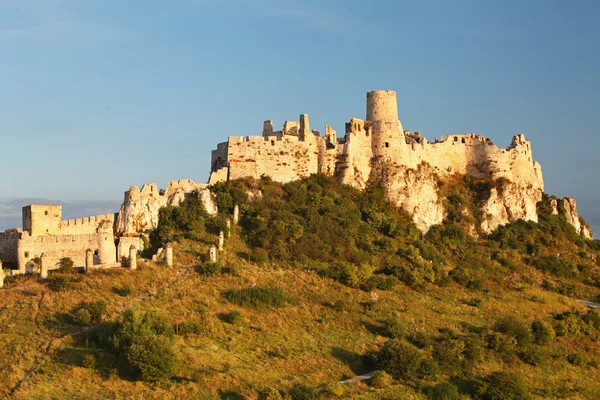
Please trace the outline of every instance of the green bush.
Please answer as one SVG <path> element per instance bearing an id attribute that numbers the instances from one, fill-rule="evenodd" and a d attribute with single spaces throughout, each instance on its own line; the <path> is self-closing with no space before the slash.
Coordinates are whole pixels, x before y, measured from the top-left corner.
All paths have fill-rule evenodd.
<path id="1" fill-rule="evenodd" d="M 213 277 L 219 275 L 221 272 L 221 266 L 219 263 L 207 262 L 200 266 L 199 269 L 200 273 L 205 276 L 209 277 Z"/>
<path id="2" fill-rule="evenodd" d="M 116 294 L 123 297 L 129 296 L 132 292 L 132 290 L 130 286 L 126 285 L 119 288 L 120 287 L 113 287 L 112 291 Z"/>
<path id="3" fill-rule="evenodd" d="M 232 303 L 245 307 L 264 308 L 281 308 L 292 300 L 278 288 L 253 287 L 251 288 L 227 291 L 223 294 L 226 299 Z"/>
<path id="4" fill-rule="evenodd" d="M 390 375 L 386 372 L 381 370 L 377 370 L 373 375 L 372 379 L 371 380 L 371 386 L 375 387 L 376 388 L 386 388 L 392 385 L 393 381 L 393 379 L 391 375 Z"/>
<path id="5" fill-rule="evenodd" d="M 391 339 L 387 341 L 379 352 L 377 357 L 378 369 L 386 371 L 395 378 L 411 380 L 418 378 L 418 369 L 421 363 L 422 357 L 418 349 L 411 345 L 399 339 Z"/>
<path id="6" fill-rule="evenodd" d="M 325 389 L 326 392 L 331 395 L 337 397 L 343 396 L 345 392 L 345 388 L 343 384 L 339 382 L 333 382 L 335 383 L 328 384 Z"/>
<path id="7" fill-rule="evenodd" d="M 123 313 L 117 322 L 111 338 L 111 342 L 116 350 L 122 354 L 125 354 L 133 342 L 135 338 L 140 336 L 159 335 L 169 337 L 173 337 L 173 330 L 171 326 L 164 317 L 148 312 L 143 313 L 137 308 L 131 308 Z"/>
<path id="8" fill-rule="evenodd" d="M 74 264 L 74 263 L 71 258 L 67 257 L 65 257 L 60 260 L 60 267 L 59 269 L 64 272 L 66 271 L 70 271 L 73 268 Z"/>
<path id="9" fill-rule="evenodd" d="M 366 282 L 362 284 L 361 288 L 366 291 L 371 291 L 376 289 L 383 290 L 392 290 L 394 283 L 394 279 L 386 276 L 379 275 L 375 275 L 369 278 L 368 278 Z"/>
<path id="10" fill-rule="evenodd" d="M 188 321 L 178 324 L 175 328 L 175 333 L 178 335 L 188 335 L 193 334 L 197 335 L 202 334 L 206 331 L 206 327 L 199 322 L 195 321 Z"/>
<path id="11" fill-rule="evenodd" d="M 175 356 L 170 339 L 163 336 L 149 334 L 151 335 L 142 335 L 134 337 L 133 341 L 127 352 L 127 361 L 138 371 L 138 375 L 142 380 L 149 381 L 153 381 L 165 379 L 171 376 L 175 362 Z"/>
<path id="12" fill-rule="evenodd" d="M 556 332 L 550 323 L 545 321 L 535 320 L 532 323 L 532 331 L 535 343 L 543 345 L 549 343 L 554 340 L 556 336 Z"/>
<path id="13" fill-rule="evenodd" d="M 333 304 L 333 308 L 337 311 L 339 312 L 348 311 L 349 307 L 349 305 L 347 301 L 343 300 L 338 300 Z"/>
<path id="14" fill-rule="evenodd" d="M 495 372 L 482 379 L 479 383 L 478 393 L 482 393 L 482 399 L 487 400 L 523 400 L 528 398 L 528 391 L 522 380 L 515 374 L 504 372 Z"/>
<path id="15" fill-rule="evenodd" d="M 499 318 L 493 326 L 493 331 L 499 332 L 515 339 L 516 345 L 520 347 L 530 344 L 534 339 L 529 326 L 514 316 L 510 315 L 506 315 Z"/>
<path id="16" fill-rule="evenodd" d="M 462 398 L 459 393 L 457 387 L 448 382 L 441 382 L 425 391 L 430 399 L 439 400 L 459 400 Z"/>
<path id="17" fill-rule="evenodd" d="M 434 342 L 432 337 L 423 332 L 418 332 L 409 336 L 409 341 L 415 346 L 421 349 L 424 349 L 432 346 Z"/>
<path id="18" fill-rule="evenodd" d="M 486 335 L 485 340 L 487 347 L 499 353 L 508 353 L 514 350 L 517 344 L 516 339 L 512 336 L 507 335 L 499 332 L 492 332 Z"/>
<path id="19" fill-rule="evenodd" d="M 232 324 L 236 324 L 241 322 L 243 319 L 243 315 L 241 311 L 237 310 L 234 310 L 229 313 L 224 315 L 223 320 L 228 323 Z"/>
<path id="20" fill-rule="evenodd" d="M 403 324 L 398 318 L 394 317 L 390 317 L 384 321 L 383 327 L 383 331 L 384 335 L 390 338 L 397 339 L 404 338 L 406 332 Z"/>
<path id="21" fill-rule="evenodd" d="M 299 385 L 290 389 L 289 393 L 292 399 L 293 400 L 316 400 L 320 398 L 320 394 L 313 389 L 305 385 Z"/>
<path id="22" fill-rule="evenodd" d="M 440 372 L 440 368 L 438 364 L 435 360 L 429 359 L 423 359 L 420 363 L 417 372 L 419 378 L 424 379 L 428 379 L 435 378 Z"/>
<path id="23" fill-rule="evenodd" d="M 363 264 L 359 266 L 349 263 L 334 263 L 324 270 L 321 270 L 321 275 L 327 277 L 334 279 L 348 286 L 356 288 L 360 286 L 364 287 L 366 291 L 367 284 L 372 277 L 374 271 L 374 267 L 367 264 Z M 378 281 L 371 281 L 376 283 Z"/>
<path id="24" fill-rule="evenodd" d="M 456 368 L 463 358 L 463 353 L 465 348 L 465 344 L 462 340 L 458 339 L 445 338 L 433 344 L 432 355 L 439 365 L 445 369 Z"/>
<path id="25" fill-rule="evenodd" d="M 569 278 L 573 278 L 578 275 L 578 271 L 576 266 L 568 262 L 553 255 L 548 256 L 541 256 L 534 258 L 532 263 L 534 267 L 542 271 L 548 272 L 555 275 L 559 277 Z"/>
<path id="26" fill-rule="evenodd" d="M 530 346 L 526 348 L 521 352 L 521 359 L 525 362 L 529 364 L 534 366 L 538 366 L 543 364 L 547 358 L 547 354 L 545 350 L 541 347 L 537 346 Z"/>
<path id="27" fill-rule="evenodd" d="M 581 353 L 572 353 L 567 355 L 567 361 L 571 364 L 577 366 L 582 366 L 587 365 L 587 359 L 585 355 Z"/>
<path id="28" fill-rule="evenodd" d="M 65 291 L 70 289 L 72 285 L 72 280 L 69 276 L 61 275 L 52 275 L 48 281 L 48 285 L 51 290 L 56 292 L 60 292 Z"/>
<path id="29" fill-rule="evenodd" d="M 555 316 L 556 322 L 554 326 L 557 336 L 576 335 L 586 331 L 589 327 L 581 318 L 578 313 L 568 312 L 564 312 Z"/>
<path id="30" fill-rule="evenodd" d="M 284 400 L 284 398 L 279 390 L 278 390 L 274 388 L 268 388 L 261 393 L 259 397 L 259 400 Z"/>
<path id="31" fill-rule="evenodd" d="M 73 318 L 75 322 L 82 325 L 86 325 L 94 323 L 98 323 L 102 321 L 106 313 L 107 305 L 104 300 L 100 300 L 94 302 L 82 303 L 74 309 L 73 314 Z"/>

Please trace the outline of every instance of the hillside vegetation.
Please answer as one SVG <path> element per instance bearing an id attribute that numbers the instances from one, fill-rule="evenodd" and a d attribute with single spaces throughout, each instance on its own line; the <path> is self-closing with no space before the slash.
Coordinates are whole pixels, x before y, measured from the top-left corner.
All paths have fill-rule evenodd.
<path id="1" fill-rule="evenodd" d="M 220 214 L 209 218 L 199 201 L 190 196 L 180 207 L 161 209 L 159 228 L 150 233 L 151 250 L 170 242 L 175 246 L 176 266 L 139 261 L 139 270 L 115 269 L 83 275 L 67 267 L 53 273 L 45 282 L 31 275 L 9 279 L 0 296 L 0 396 L 11 394 L 15 398 L 122 398 L 314 399 L 318 398 L 395 399 L 416 398 L 461 399 L 594 398 L 600 391 L 600 312 L 584 307 L 574 299 L 595 300 L 600 290 L 600 245 L 580 237 L 562 216 L 550 215 L 547 196 L 538 206 L 539 223 L 519 222 L 504 226 L 485 238 L 477 232 L 478 204 L 486 199 L 491 187 L 502 183 L 457 176 L 439 186 L 447 197 L 448 219 L 422 236 L 408 216 L 386 202 L 382 187 L 371 187 L 361 192 L 316 174 L 309 178 L 283 185 L 266 179 L 234 181 L 215 185 Z M 220 229 L 226 232 L 225 248 L 216 264 L 207 261 L 208 247 L 216 242 Z M 372 380 L 342 386 L 338 381 L 376 370 Z M 235 203 L 240 206 L 240 223 L 227 233 L 226 219 L 231 217 Z"/>

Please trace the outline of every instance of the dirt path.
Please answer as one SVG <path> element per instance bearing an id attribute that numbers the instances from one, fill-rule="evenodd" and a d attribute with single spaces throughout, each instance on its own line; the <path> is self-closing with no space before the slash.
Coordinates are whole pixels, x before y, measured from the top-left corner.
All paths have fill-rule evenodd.
<path id="1" fill-rule="evenodd" d="M 600 308 L 600 303 L 590 302 L 592 301 L 579 300 L 575 300 L 578 302 L 589 307 L 594 308 Z"/>
<path id="2" fill-rule="evenodd" d="M 96 327 L 98 325 L 91 325 L 82 328 L 72 333 L 68 333 L 56 338 L 52 338 L 38 349 L 38 354 L 35 356 L 33 365 L 27 372 L 15 385 L 9 392 L 8 395 L 10 397 L 14 396 L 18 391 L 25 381 L 29 379 L 48 355 L 55 344 L 59 345 L 65 338 L 78 336 Z M 121 309 L 113 318 L 120 316 L 134 305 L 142 302 L 156 295 L 148 291 L 134 299 L 126 306 Z M 169 280 L 164 283 L 156 289 L 156 293 L 161 290 L 169 288 L 181 276 L 191 268 L 186 266 L 180 268 L 178 272 Z M 43 295 L 38 304 L 38 314 L 39 312 L 39 306 L 43 299 Z"/>

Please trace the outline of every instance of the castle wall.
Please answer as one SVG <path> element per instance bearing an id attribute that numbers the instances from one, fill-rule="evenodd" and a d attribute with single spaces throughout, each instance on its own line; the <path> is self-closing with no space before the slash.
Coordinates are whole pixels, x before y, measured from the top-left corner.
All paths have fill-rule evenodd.
<path id="1" fill-rule="evenodd" d="M 138 252 L 143 250 L 143 241 L 138 237 L 120 237 L 118 242 L 117 249 L 117 260 L 120 261 L 124 257 L 129 259 L 129 249 L 133 244 Z"/>
<path id="2" fill-rule="evenodd" d="M 284 136 L 278 141 L 278 136 L 234 137 L 229 137 L 227 158 L 229 165 L 229 179 L 236 179 L 249 176 L 257 178 L 263 175 L 269 175 L 274 181 L 285 182 L 302 178 L 319 171 L 319 143 L 323 138 L 314 136 L 311 131 L 303 142 L 298 136 Z"/>
<path id="3" fill-rule="evenodd" d="M 101 215 L 88 217 L 68 220 L 63 220 L 59 231 L 54 234 L 63 235 L 80 235 L 100 233 L 108 233 L 112 232 L 115 219 L 115 214 L 103 214 Z"/>
<path id="4" fill-rule="evenodd" d="M 34 267 L 32 261 L 34 258 L 39 257 L 42 253 L 46 254 L 50 270 L 59 268 L 61 260 L 66 257 L 72 259 L 75 267 L 85 266 L 86 250 L 90 249 L 94 251 L 94 264 L 110 264 L 116 262 L 116 248 L 112 233 L 108 234 L 61 235 L 55 236 L 31 236 L 25 231 L 22 237 L 18 242 L 18 259 L 19 269 L 21 273 L 32 272 Z"/>
<path id="5" fill-rule="evenodd" d="M 209 215 L 216 215 L 217 209 L 214 197 L 211 195 L 207 184 L 196 183 L 191 180 L 180 180 L 178 181 L 170 181 L 167 187 L 164 191 L 160 191 L 155 183 L 143 185 L 141 190 L 136 186 L 131 186 L 129 191 L 125 192 L 124 197 L 124 201 L 120 209 L 114 224 L 114 232 L 119 236 L 137 236 L 138 233 L 150 229 L 154 229 L 158 225 L 159 211 L 161 207 L 170 206 L 177 206 L 187 197 L 197 192 Z"/>
<path id="6" fill-rule="evenodd" d="M 22 235 L 22 231 L 16 230 L 8 230 L 4 232 L 0 233 L 0 261 L 7 267 L 11 264 L 17 265 L 18 261 L 18 242 Z"/>

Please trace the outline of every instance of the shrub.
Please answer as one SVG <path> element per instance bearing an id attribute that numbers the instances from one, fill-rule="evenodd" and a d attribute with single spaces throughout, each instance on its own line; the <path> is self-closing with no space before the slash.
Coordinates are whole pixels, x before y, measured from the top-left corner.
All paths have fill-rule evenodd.
<path id="1" fill-rule="evenodd" d="M 573 278 L 577 276 L 577 268 L 572 264 L 553 255 L 548 256 L 540 256 L 535 258 L 532 263 L 534 267 L 542 271 L 548 272 L 555 275 L 559 277 Z"/>
<path id="2" fill-rule="evenodd" d="M 395 339 L 399 339 L 405 337 L 405 329 L 403 325 L 400 320 L 394 317 L 391 317 L 384 321 L 383 330 L 385 336 Z"/>
<path id="3" fill-rule="evenodd" d="M 393 378 L 387 372 L 380 370 L 376 370 L 371 380 L 371 386 L 375 387 L 376 388 L 385 388 L 391 386 L 393 382 Z"/>
<path id="4" fill-rule="evenodd" d="M 69 271 L 73 268 L 74 264 L 74 263 L 71 258 L 67 257 L 65 257 L 60 260 L 60 268 L 58 268 L 62 271 Z"/>
<path id="5" fill-rule="evenodd" d="M 457 366 L 460 361 L 463 357 L 463 352 L 465 347 L 465 343 L 458 339 L 445 339 L 435 343 L 433 347 L 432 355 L 443 368 L 451 368 Z"/>
<path id="6" fill-rule="evenodd" d="M 132 308 L 123 313 L 117 322 L 111 340 L 114 348 L 122 354 L 126 354 L 127 351 L 132 344 L 135 338 L 139 336 L 160 335 L 169 337 L 173 335 L 172 328 L 166 319 L 158 315 L 151 313 L 143 313 L 137 308 Z"/>
<path id="7" fill-rule="evenodd" d="M 552 325 L 548 322 L 537 320 L 532 321 L 532 330 L 533 336 L 535 343 L 540 344 L 545 344 L 549 343 L 555 339 L 556 333 Z"/>
<path id="8" fill-rule="evenodd" d="M 126 285 L 119 288 L 117 287 L 113 287 L 112 291 L 116 294 L 123 297 L 129 296 L 132 292 L 132 290 L 130 286 Z"/>
<path id="9" fill-rule="evenodd" d="M 57 292 L 65 291 L 70 289 L 72 281 L 70 277 L 62 275 L 54 275 L 50 277 L 48 285 L 51 290 Z"/>
<path id="10" fill-rule="evenodd" d="M 462 398 L 459 393 L 457 388 L 449 382 L 442 382 L 430 388 L 426 391 L 429 398 L 437 400 L 459 400 Z"/>
<path id="11" fill-rule="evenodd" d="M 292 388 L 289 392 L 290 395 L 293 400 L 317 400 L 320 396 L 318 392 L 311 388 L 305 385 L 299 385 Z"/>
<path id="12" fill-rule="evenodd" d="M 517 346 L 524 346 L 529 344 L 532 342 L 533 338 L 531 331 L 528 325 L 514 316 L 506 315 L 507 316 L 500 317 L 493 326 L 493 330 L 504 334 L 515 339 Z"/>
<path id="13" fill-rule="evenodd" d="M 481 305 L 482 301 L 482 299 L 480 298 L 473 298 L 464 301 L 464 304 L 474 307 L 478 307 Z"/>
<path id="14" fill-rule="evenodd" d="M 538 366 L 544 363 L 545 359 L 546 359 L 547 355 L 543 348 L 536 346 L 530 346 L 522 351 L 521 356 L 522 360 L 527 363 L 534 366 Z"/>
<path id="15" fill-rule="evenodd" d="M 195 321 L 188 321 L 178 324 L 175 328 L 175 333 L 178 335 L 183 335 L 196 334 L 196 335 L 204 333 L 206 330 L 205 326 L 199 322 Z"/>
<path id="16" fill-rule="evenodd" d="M 417 373 L 419 378 L 424 379 L 433 378 L 439 374 L 440 370 L 439 366 L 435 360 L 429 359 L 423 359 L 419 365 Z"/>
<path id="17" fill-rule="evenodd" d="M 95 354 L 85 354 L 82 362 L 82 366 L 85 368 L 91 369 L 95 369 L 96 365 L 96 359 L 94 355 Z"/>
<path id="18" fill-rule="evenodd" d="M 493 332 L 486 335 L 485 340 L 488 348 L 500 353 L 507 353 L 511 351 L 516 347 L 517 343 L 515 338 L 511 336 L 498 332 Z"/>
<path id="19" fill-rule="evenodd" d="M 409 336 L 409 341 L 415 346 L 421 349 L 424 349 L 433 345 L 433 341 L 432 337 L 423 332 L 418 332 Z"/>
<path id="20" fill-rule="evenodd" d="M 345 391 L 344 385 L 342 383 L 338 382 L 334 382 L 326 386 L 326 392 L 331 394 L 336 397 L 339 397 L 344 395 Z"/>
<path id="21" fill-rule="evenodd" d="M 107 305 L 104 300 L 100 300 L 94 302 L 82 303 L 74 310 L 73 314 L 73 318 L 75 322 L 82 325 L 86 325 L 94 323 L 98 323 L 102 321 L 106 313 Z"/>
<path id="22" fill-rule="evenodd" d="M 291 300 L 288 296 L 284 294 L 282 290 L 278 288 L 271 288 L 253 287 L 249 288 L 229 291 L 224 293 L 224 297 L 229 301 L 240 306 L 259 308 L 280 308 L 286 305 Z"/>
<path id="23" fill-rule="evenodd" d="M 584 354 L 578 353 L 572 353 L 566 356 L 567 360 L 570 364 L 577 366 L 583 366 L 587 364 L 587 359 Z"/>
<path id="24" fill-rule="evenodd" d="M 279 390 L 278 390 L 274 388 L 269 388 L 265 390 L 264 390 L 259 397 L 260 400 L 284 400 L 284 398 Z"/>
<path id="25" fill-rule="evenodd" d="M 127 352 L 127 359 L 131 366 L 137 369 L 139 377 L 143 380 L 148 381 L 154 381 L 164 379 L 171 376 L 174 365 L 175 357 L 170 340 L 164 336 L 152 335 L 146 335 L 136 336 Z"/>
<path id="26" fill-rule="evenodd" d="M 199 267 L 199 270 L 202 275 L 209 277 L 213 277 L 219 275 L 221 272 L 221 265 L 215 262 L 207 262 Z"/>
<path id="27" fill-rule="evenodd" d="M 580 333 L 587 328 L 587 324 L 580 318 L 578 314 L 570 312 L 565 312 L 555 316 L 556 321 L 555 327 L 556 335 L 559 336 L 572 335 L 576 335 Z"/>
<path id="28" fill-rule="evenodd" d="M 231 324 L 235 324 L 241 322 L 243 319 L 243 315 L 240 311 L 236 310 L 234 310 L 229 313 L 224 315 L 223 320 L 224 318 L 224 321 Z"/>
<path id="29" fill-rule="evenodd" d="M 366 291 L 371 291 L 376 289 L 383 290 L 391 290 L 393 287 L 394 281 L 392 278 L 380 275 L 375 275 L 367 279 L 365 283 L 361 285 L 361 288 Z"/>
<path id="30" fill-rule="evenodd" d="M 336 311 L 340 312 L 347 311 L 349 308 L 348 302 L 347 302 L 343 300 L 337 300 L 334 304 L 333 306 Z"/>
<path id="31" fill-rule="evenodd" d="M 395 378 L 411 380 L 417 378 L 417 372 L 422 358 L 420 352 L 413 346 L 398 339 L 391 339 L 384 344 L 377 357 L 378 364 L 378 368 L 387 372 Z"/>
<path id="32" fill-rule="evenodd" d="M 528 392 L 522 380 L 516 375 L 505 372 L 494 372 L 483 379 L 479 384 L 479 392 L 482 393 L 482 399 L 489 400 L 522 400 L 527 398 L 527 394 Z"/>

